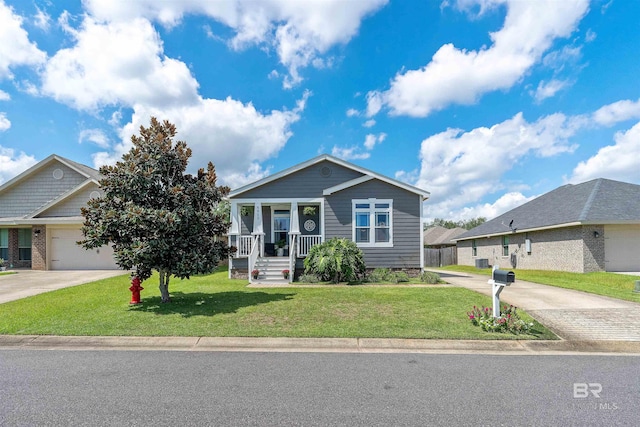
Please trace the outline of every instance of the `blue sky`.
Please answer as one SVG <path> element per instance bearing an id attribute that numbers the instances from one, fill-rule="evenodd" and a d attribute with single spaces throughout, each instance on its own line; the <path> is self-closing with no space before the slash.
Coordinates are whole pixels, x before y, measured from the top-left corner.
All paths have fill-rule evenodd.
<path id="1" fill-rule="evenodd" d="M 235 188 L 325 152 L 432 192 L 425 206 L 425 217 L 457 220 L 483 216 L 491 218 L 559 186 L 602 177 L 640 184 L 640 2 L 616 0 L 459 0 L 429 1 L 387 0 L 267 0 L 173 1 L 139 0 L 32 1 L 0 0 L 0 184 L 53 153 L 95 167 L 118 160 L 129 147 L 130 136 L 153 115 L 175 123 L 181 138 L 193 149 L 191 172 L 213 160 L 222 182 Z"/>

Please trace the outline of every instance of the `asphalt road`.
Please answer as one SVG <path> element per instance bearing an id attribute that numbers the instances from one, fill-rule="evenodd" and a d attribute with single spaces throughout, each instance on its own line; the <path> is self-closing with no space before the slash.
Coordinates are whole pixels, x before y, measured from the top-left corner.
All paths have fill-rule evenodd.
<path id="1" fill-rule="evenodd" d="M 601 425 L 636 426 L 640 418 L 640 356 L 523 356 L 403 354 L 270 353 L 235 353 L 229 352 L 2 350 L 0 354 L 0 425 L 15 426 L 131 425 L 176 426 L 208 425 L 297 426 L 503 425 L 574 426 Z"/>

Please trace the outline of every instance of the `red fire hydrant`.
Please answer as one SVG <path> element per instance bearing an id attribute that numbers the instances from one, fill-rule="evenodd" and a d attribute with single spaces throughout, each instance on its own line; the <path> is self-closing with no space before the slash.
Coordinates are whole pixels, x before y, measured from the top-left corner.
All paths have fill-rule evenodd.
<path id="1" fill-rule="evenodd" d="M 140 285 L 141 281 L 139 277 L 137 276 L 133 276 L 131 283 L 132 283 L 131 287 L 129 289 L 132 293 L 132 298 L 130 304 L 139 304 L 141 303 L 140 298 L 140 293 L 144 288 Z"/>

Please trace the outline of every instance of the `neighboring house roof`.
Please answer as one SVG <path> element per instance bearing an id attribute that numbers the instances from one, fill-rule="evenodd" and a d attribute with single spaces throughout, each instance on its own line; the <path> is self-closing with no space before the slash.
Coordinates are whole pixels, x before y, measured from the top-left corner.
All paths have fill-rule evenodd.
<path id="1" fill-rule="evenodd" d="M 0 193 L 22 181 L 32 175 L 37 171 L 54 161 L 59 161 L 88 179 L 92 179 L 97 182 L 101 177 L 98 171 L 87 166 L 54 154 L 52 154 L 38 163 L 0 186 Z"/>
<path id="2" fill-rule="evenodd" d="M 453 229 L 448 229 L 441 226 L 436 226 L 425 229 L 423 233 L 423 244 L 427 246 L 452 245 L 456 245 L 454 239 L 467 231 L 467 230 L 463 228 L 457 227 Z"/>
<path id="3" fill-rule="evenodd" d="M 46 211 L 63 202 L 71 199 L 82 191 L 86 191 L 90 190 L 92 185 L 99 186 L 99 180 L 101 176 L 97 170 L 55 154 L 52 154 L 35 165 L 0 186 L 0 197 L 4 194 L 9 194 L 10 190 L 26 182 L 44 168 L 49 165 L 56 162 L 65 166 L 79 174 L 81 181 L 76 180 L 75 184 L 63 188 L 61 192 L 50 192 L 40 206 L 25 209 L 19 216 L 6 216 L 0 218 L 0 222 L 6 224 L 22 224 L 44 222 L 53 220 L 64 221 L 73 221 L 77 222 L 81 220 L 80 212 L 74 216 L 38 218 L 39 215 Z"/>
<path id="4" fill-rule="evenodd" d="M 229 195 L 230 198 L 236 197 L 246 192 L 289 175 L 324 161 L 328 161 L 363 174 L 364 176 L 324 190 L 323 195 L 329 195 L 341 190 L 357 185 L 372 179 L 377 179 L 421 196 L 425 200 L 429 198 L 430 193 L 426 191 L 402 182 L 377 173 L 337 158 L 326 154 L 324 154 L 304 162 L 245 186 L 231 191 Z"/>
<path id="5" fill-rule="evenodd" d="M 570 184 L 559 187 L 493 219 L 482 224 L 457 237 L 456 240 L 464 240 L 472 238 L 506 234 L 516 231 L 533 231 L 539 229 L 555 228 L 575 225 L 640 223 L 640 185 L 600 178 L 579 184 Z"/>

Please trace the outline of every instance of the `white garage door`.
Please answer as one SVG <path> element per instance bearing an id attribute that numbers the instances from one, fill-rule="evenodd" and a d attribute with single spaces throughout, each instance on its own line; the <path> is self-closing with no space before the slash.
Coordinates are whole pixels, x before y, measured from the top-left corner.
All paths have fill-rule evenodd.
<path id="1" fill-rule="evenodd" d="M 49 267 L 53 270 L 85 270 L 118 269 L 113 258 L 113 250 L 107 246 L 92 250 L 86 250 L 75 243 L 83 239 L 83 235 L 79 229 L 48 229 L 51 237 L 50 254 L 51 263 Z"/>
<path id="2" fill-rule="evenodd" d="M 604 230 L 605 238 L 605 271 L 618 271 L 622 272 L 635 271 L 640 271 L 640 225 L 606 225 Z"/>

